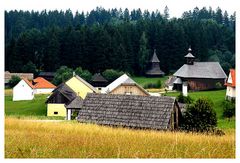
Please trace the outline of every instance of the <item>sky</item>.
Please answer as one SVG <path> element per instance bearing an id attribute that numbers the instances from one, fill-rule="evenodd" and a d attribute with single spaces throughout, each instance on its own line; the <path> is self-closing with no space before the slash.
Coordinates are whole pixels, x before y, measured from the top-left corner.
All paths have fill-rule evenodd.
<path id="1" fill-rule="evenodd" d="M 208 8 L 210 5 L 214 10 L 219 6 L 223 11 L 227 10 L 230 15 L 237 10 L 236 0 L 178 0 L 8 0 L 3 3 L 3 9 L 8 11 L 11 10 L 29 10 L 29 11 L 33 10 L 42 11 L 43 9 L 50 10 L 64 10 L 71 9 L 74 14 L 77 10 L 86 12 L 101 6 L 106 9 L 117 8 L 123 8 L 123 9 L 127 8 L 130 10 L 139 8 L 142 10 L 148 9 L 150 11 L 154 11 L 159 10 L 162 14 L 166 5 L 168 6 L 170 15 L 170 17 L 181 17 L 183 12 L 191 10 L 197 6 L 200 10 L 204 6 Z"/>

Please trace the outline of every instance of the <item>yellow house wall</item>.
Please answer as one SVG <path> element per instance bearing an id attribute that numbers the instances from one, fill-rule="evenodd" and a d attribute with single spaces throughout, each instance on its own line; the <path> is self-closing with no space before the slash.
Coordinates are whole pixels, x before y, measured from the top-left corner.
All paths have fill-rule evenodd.
<path id="1" fill-rule="evenodd" d="M 61 116 L 66 117 L 66 109 L 64 105 L 65 104 L 47 104 L 47 116 Z M 54 114 L 54 112 L 58 112 L 58 114 Z"/>
<path id="2" fill-rule="evenodd" d="M 88 92 L 89 93 L 93 93 L 93 92 L 90 88 L 80 81 L 75 77 L 72 77 L 71 79 L 66 82 L 66 83 L 71 89 L 77 93 L 77 95 L 84 99 Z"/>
<path id="3" fill-rule="evenodd" d="M 120 86 L 118 87 L 111 92 L 109 93 L 114 94 L 125 94 L 131 92 L 132 92 L 132 95 L 137 95 L 148 96 L 148 95 L 136 86 Z"/>

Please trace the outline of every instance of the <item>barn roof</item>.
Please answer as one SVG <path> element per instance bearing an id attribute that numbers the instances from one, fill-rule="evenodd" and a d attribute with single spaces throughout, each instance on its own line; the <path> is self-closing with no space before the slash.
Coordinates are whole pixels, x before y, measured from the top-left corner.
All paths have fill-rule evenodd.
<path id="1" fill-rule="evenodd" d="M 95 73 L 92 78 L 92 81 L 95 82 L 109 82 L 99 73 Z"/>
<path id="2" fill-rule="evenodd" d="M 159 129 L 167 129 L 170 127 L 169 125 L 171 114 L 173 110 L 175 102 L 176 102 L 174 97 L 170 97 L 162 96 L 164 97 L 150 96 L 124 95 L 101 94 L 88 93 L 86 97 L 83 102 L 83 106 L 79 113 L 78 117 L 78 121 L 83 122 L 88 122 L 100 124 L 105 125 L 118 125 L 128 127 L 144 128 Z"/>
<path id="3" fill-rule="evenodd" d="M 154 66 L 156 67 L 153 67 L 150 69 L 146 71 L 146 75 L 164 75 L 165 73 L 161 70 L 159 66 Z"/>
<path id="4" fill-rule="evenodd" d="M 82 108 L 83 100 L 81 97 L 77 96 L 76 95 L 75 99 L 74 99 L 67 105 L 65 105 L 67 109 L 78 109 Z"/>
<path id="5" fill-rule="evenodd" d="M 40 72 L 38 76 L 49 76 L 54 77 L 55 73 L 56 72 Z"/>
<path id="6" fill-rule="evenodd" d="M 111 92 L 115 89 L 121 85 L 134 85 L 136 86 L 144 92 L 149 95 L 149 93 L 143 88 L 130 78 L 128 75 L 124 74 L 111 83 L 106 87 L 102 89 L 102 93 L 107 93 Z"/>
<path id="7" fill-rule="evenodd" d="M 173 74 L 174 76 L 186 78 L 207 78 L 218 79 L 227 78 L 226 74 L 225 73 L 222 68 L 218 62 L 194 62 L 194 64 L 192 65 L 185 64 L 178 70 Z"/>
<path id="8" fill-rule="evenodd" d="M 56 97 L 59 92 L 61 94 L 68 99 L 68 101 L 72 101 L 77 96 L 75 92 L 68 86 L 64 83 L 60 84 L 57 88 L 54 89 L 52 94 L 50 96 L 46 102 L 50 101 L 53 97 L 54 98 L 55 95 Z"/>

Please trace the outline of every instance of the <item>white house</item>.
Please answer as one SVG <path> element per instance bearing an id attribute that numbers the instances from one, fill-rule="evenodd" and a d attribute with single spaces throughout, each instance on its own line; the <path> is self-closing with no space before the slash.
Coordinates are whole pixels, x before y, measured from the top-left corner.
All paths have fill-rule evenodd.
<path id="1" fill-rule="evenodd" d="M 34 97 L 34 90 L 32 84 L 26 79 L 22 79 L 13 89 L 13 101 L 28 100 L 32 100 Z"/>
<path id="2" fill-rule="evenodd" d="M 231 100 L 236 98 L 236 89 L 235 91 L 236 87 L 236 80 L 235 69 L 230 69 L 230 72 L 227 80 L 225 84 L 227 86 L 226 95 L 226 99 Z"/>
<path id="3" fill-rule="evenodd" d="M 31 81 L 30 81 L 27 79 L 22 79 L 13 89 L 13 101 L 27 100 L 31 100 L 34 98 L 34 94 L 48 94 L 52 92 L 52 91 L 57 87 L 43 78 L 41 77 L 39 77 L 35 79 Z"/>

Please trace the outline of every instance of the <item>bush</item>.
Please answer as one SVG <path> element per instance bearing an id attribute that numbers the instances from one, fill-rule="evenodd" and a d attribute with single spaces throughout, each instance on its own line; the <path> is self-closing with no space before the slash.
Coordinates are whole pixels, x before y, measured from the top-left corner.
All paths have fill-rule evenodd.
<path id="1" fill-rule="evenodd" d="M 62 83 L 63 82 L 64 82 L 72 77 L 73 73 L 73 69 L 69 68 L 66 66 L 61 66 L 56 72 L 55 77 L 54 75 L 53 83 L 56 85 L 58 85 Z"/>
<path id="2" fill-rule="evenodd" d="M 112 82 L 113 81 L 125 73 L 123 71 L 119 71 L 112 69 L 108 69 L 106 70 L 102 73 L 103 77 L 109 81 L 110 82 Z M 130 76 L 129 73 L 128 75 Z"/>
<path id="3" fill-rule="evenodd" d="M 178 97 L 177 95 L 177 101 L 181 103 L 187 104 L 191 104 L 194 100 L 189 96 L 183 96 L 182 92 Z"/>
<path id="4" fill-rule="evenodd" d="M 10 88 L 12 88 L 21 81 L 20 77 L 15 75 L 11 76 L 11 79 L 9 80 L 9 84 Z"/>
<path id="5" fill-rule="evenodd" d="M 37 70 L 36 71 L 36 66 L 37 65 L 33 64 L 30 60 L 27 64 L 22 67 L 22 72 L 28 73 L 32 73 L 36 74 Z"/>
<path id="6" fill-rule="evenodd" d="M 225 118 L 229 118 L 229 119 L 234 116 L 235 116 L 235 102 L 233 101 L 226 101 L 228 100 L 224 101 L 222 107 L 223 105 L 223 117 Z"/>
<path id="7" fill-rule="evenodd" d="M 216 113 L 213 109 L 213 102 L 208 99 L 204 98 L 200 98 L 193 104 L 188 106 L 188 107 L 183 118 L 182 128 L 185 130 L 190 131 L 200 132 L 213 131 L 217 125 L 217 120 Z"/>
<path id="8" fill-rule="evenodd" d="M 89 81 L 87 82 L 91 81 L 92 75 L 88 70 L 84 70 L 80 67 L 76 68 L 75 71 L 76 75 L 78 75 L 85 80 Z"/>

